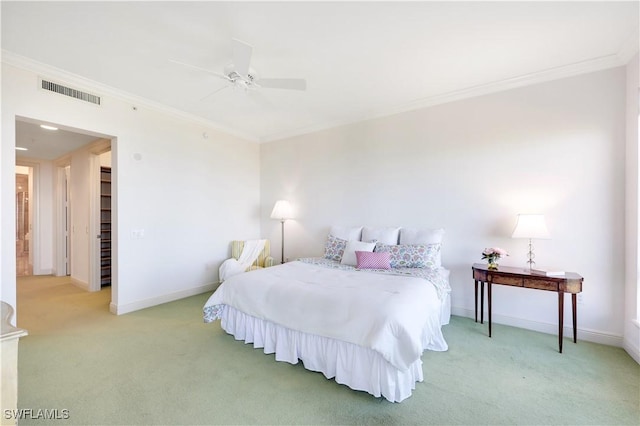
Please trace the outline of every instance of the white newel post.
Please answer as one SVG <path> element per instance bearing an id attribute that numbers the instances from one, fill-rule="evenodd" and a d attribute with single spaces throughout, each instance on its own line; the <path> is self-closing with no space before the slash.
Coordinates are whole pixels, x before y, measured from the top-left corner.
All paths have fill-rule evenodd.
<path id="1" fill-rule="evenodd" d="M 15 414 L 17 410 L 18 372 L 18 346 L 19 338 L 28 334 L 26 330 L 14 327 L 10 322 L 13 316 L 14 310 L 12 306 L 1 300 L 1 315 L 0 319 L 1 323 L 0 344 L 1 365 L 0 369 L 1 385 L 1 411 L 0 416 L 2 425 L 15 425 L 17 418 Z"/>

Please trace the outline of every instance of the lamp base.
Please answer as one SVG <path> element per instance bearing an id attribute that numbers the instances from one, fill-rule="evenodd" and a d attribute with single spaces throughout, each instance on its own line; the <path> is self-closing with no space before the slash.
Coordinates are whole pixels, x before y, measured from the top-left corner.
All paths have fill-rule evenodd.
<path id="1" fill-rule="evenodd" d="M 281 264 L 283 264 L 285 263 L 284 252 L 284 228 L 285 220 L 281 220 Z"/>
<path id="2" fill-rule="evenodd" d="M 532 243 L 532 239 L 529 239 L 528 250 L 528 260 L 527 262 L 529 271 L 531 271 L 536 263 L 534 260 L 535 257 L 533 245 Z"/>

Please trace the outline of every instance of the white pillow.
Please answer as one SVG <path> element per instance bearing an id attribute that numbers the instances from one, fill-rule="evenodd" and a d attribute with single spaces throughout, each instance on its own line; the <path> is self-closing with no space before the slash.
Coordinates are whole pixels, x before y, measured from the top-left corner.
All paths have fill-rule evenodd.
<path id="1" fill-rule="evenodd" d="M 329 234 L 333 236 L 347 241 L 352 240 L 359 241 L 361 236 L 362 227 L 354 227 L 336 226 L 332 226 L 330 230 Z"/>
<path id="2" fill-rule="evenodd" d="M 432 230 L 427 228 L 423 230 L 411 228 L 402 228 L 400 231 L 400 245 L 415 244 L 442 244 L 443 237 L 445 230 L 441 228 Z M 441 266 L 441 250 L 437 250 L 439 251 L 434 259 L 436 268 Z"/>
<path id="3" fill-rule="evenodd" d="M 357 262 L 356 251 L 360 251 L 373 252 L 373 251 L 377 243 L 369 243 L 358 241 L 352 240 L 348 241 L 341 260 L 341 264 L 349 265 L 353 266 L 357 266 Z"/>
<path id="4" fill-rule="evenodd" d="M 408 244 L 441 244 L 445 230 L 441 228 L 433 230 L 429 229 L 422 230 L 411 228 L 402 228 L 400 231 L 400 235 L 399 244 L 403 245 Z"/>
<path id="5" fill-rule="evenodd" d="M 391 245 L 397 245 L 399 238 L 400 228 L 387 227 L 385 228 L 376 228 L 364 227 L 362 231 L 362 236 L 361 240 L 367 242 L 376 241 L 384 244 Z"/>

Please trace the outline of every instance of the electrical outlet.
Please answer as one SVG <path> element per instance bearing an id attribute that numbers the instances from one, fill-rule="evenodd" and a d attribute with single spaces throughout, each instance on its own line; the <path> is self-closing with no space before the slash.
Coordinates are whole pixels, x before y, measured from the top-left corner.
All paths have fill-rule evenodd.
<path id="1" fill-rule="evenodd" d="M 577 304 L 583 304 L 584 302 L 584 294 L 582 293 L 578 293 L 577 296 Z"/>

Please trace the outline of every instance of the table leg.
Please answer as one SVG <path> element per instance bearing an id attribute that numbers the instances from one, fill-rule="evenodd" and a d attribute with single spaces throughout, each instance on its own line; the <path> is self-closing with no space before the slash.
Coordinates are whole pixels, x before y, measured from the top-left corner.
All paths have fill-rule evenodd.
<path id="1" fill-rule="evenodd" d="M 474 292 L 475 299 L 474 297 L 475 303 L 475 320 L 476 324 L 478 321 L 478 282 L 477 280 L 473 280 L 475 281 L 475 294 Z"/>
<path id="2" fill-rule="evenodd" d="M 490 281 L 487 283 L 488 289 L 488 317 L 489 333 L 489 337 L 491 337 L 492 331 L 492 285 Z"/>
<path id="3" fill-rule="evenodd" d="M 484 281 L 481 281 L 481 311 L 480 318 L 481 324 L 483 324 L 484 316 L 484 285 L 485 285 Z"/>
<path id="4" fill-rule="evenodd" d="M 573 339 L 574 343 L 577 343 L 577 305 L 576 301 L 577 297 L 577 295 L 578 294 L 572 293 L 572 303 L 573 323 Z"/>
<path id="5" fill-rule="evenodd" d="M 562 353 L 563 333 L 563 322 L 564 300 L 564 292 L 559 290 L 558 295 L 558 303 L 559 325 L 559 352 Z"/>

